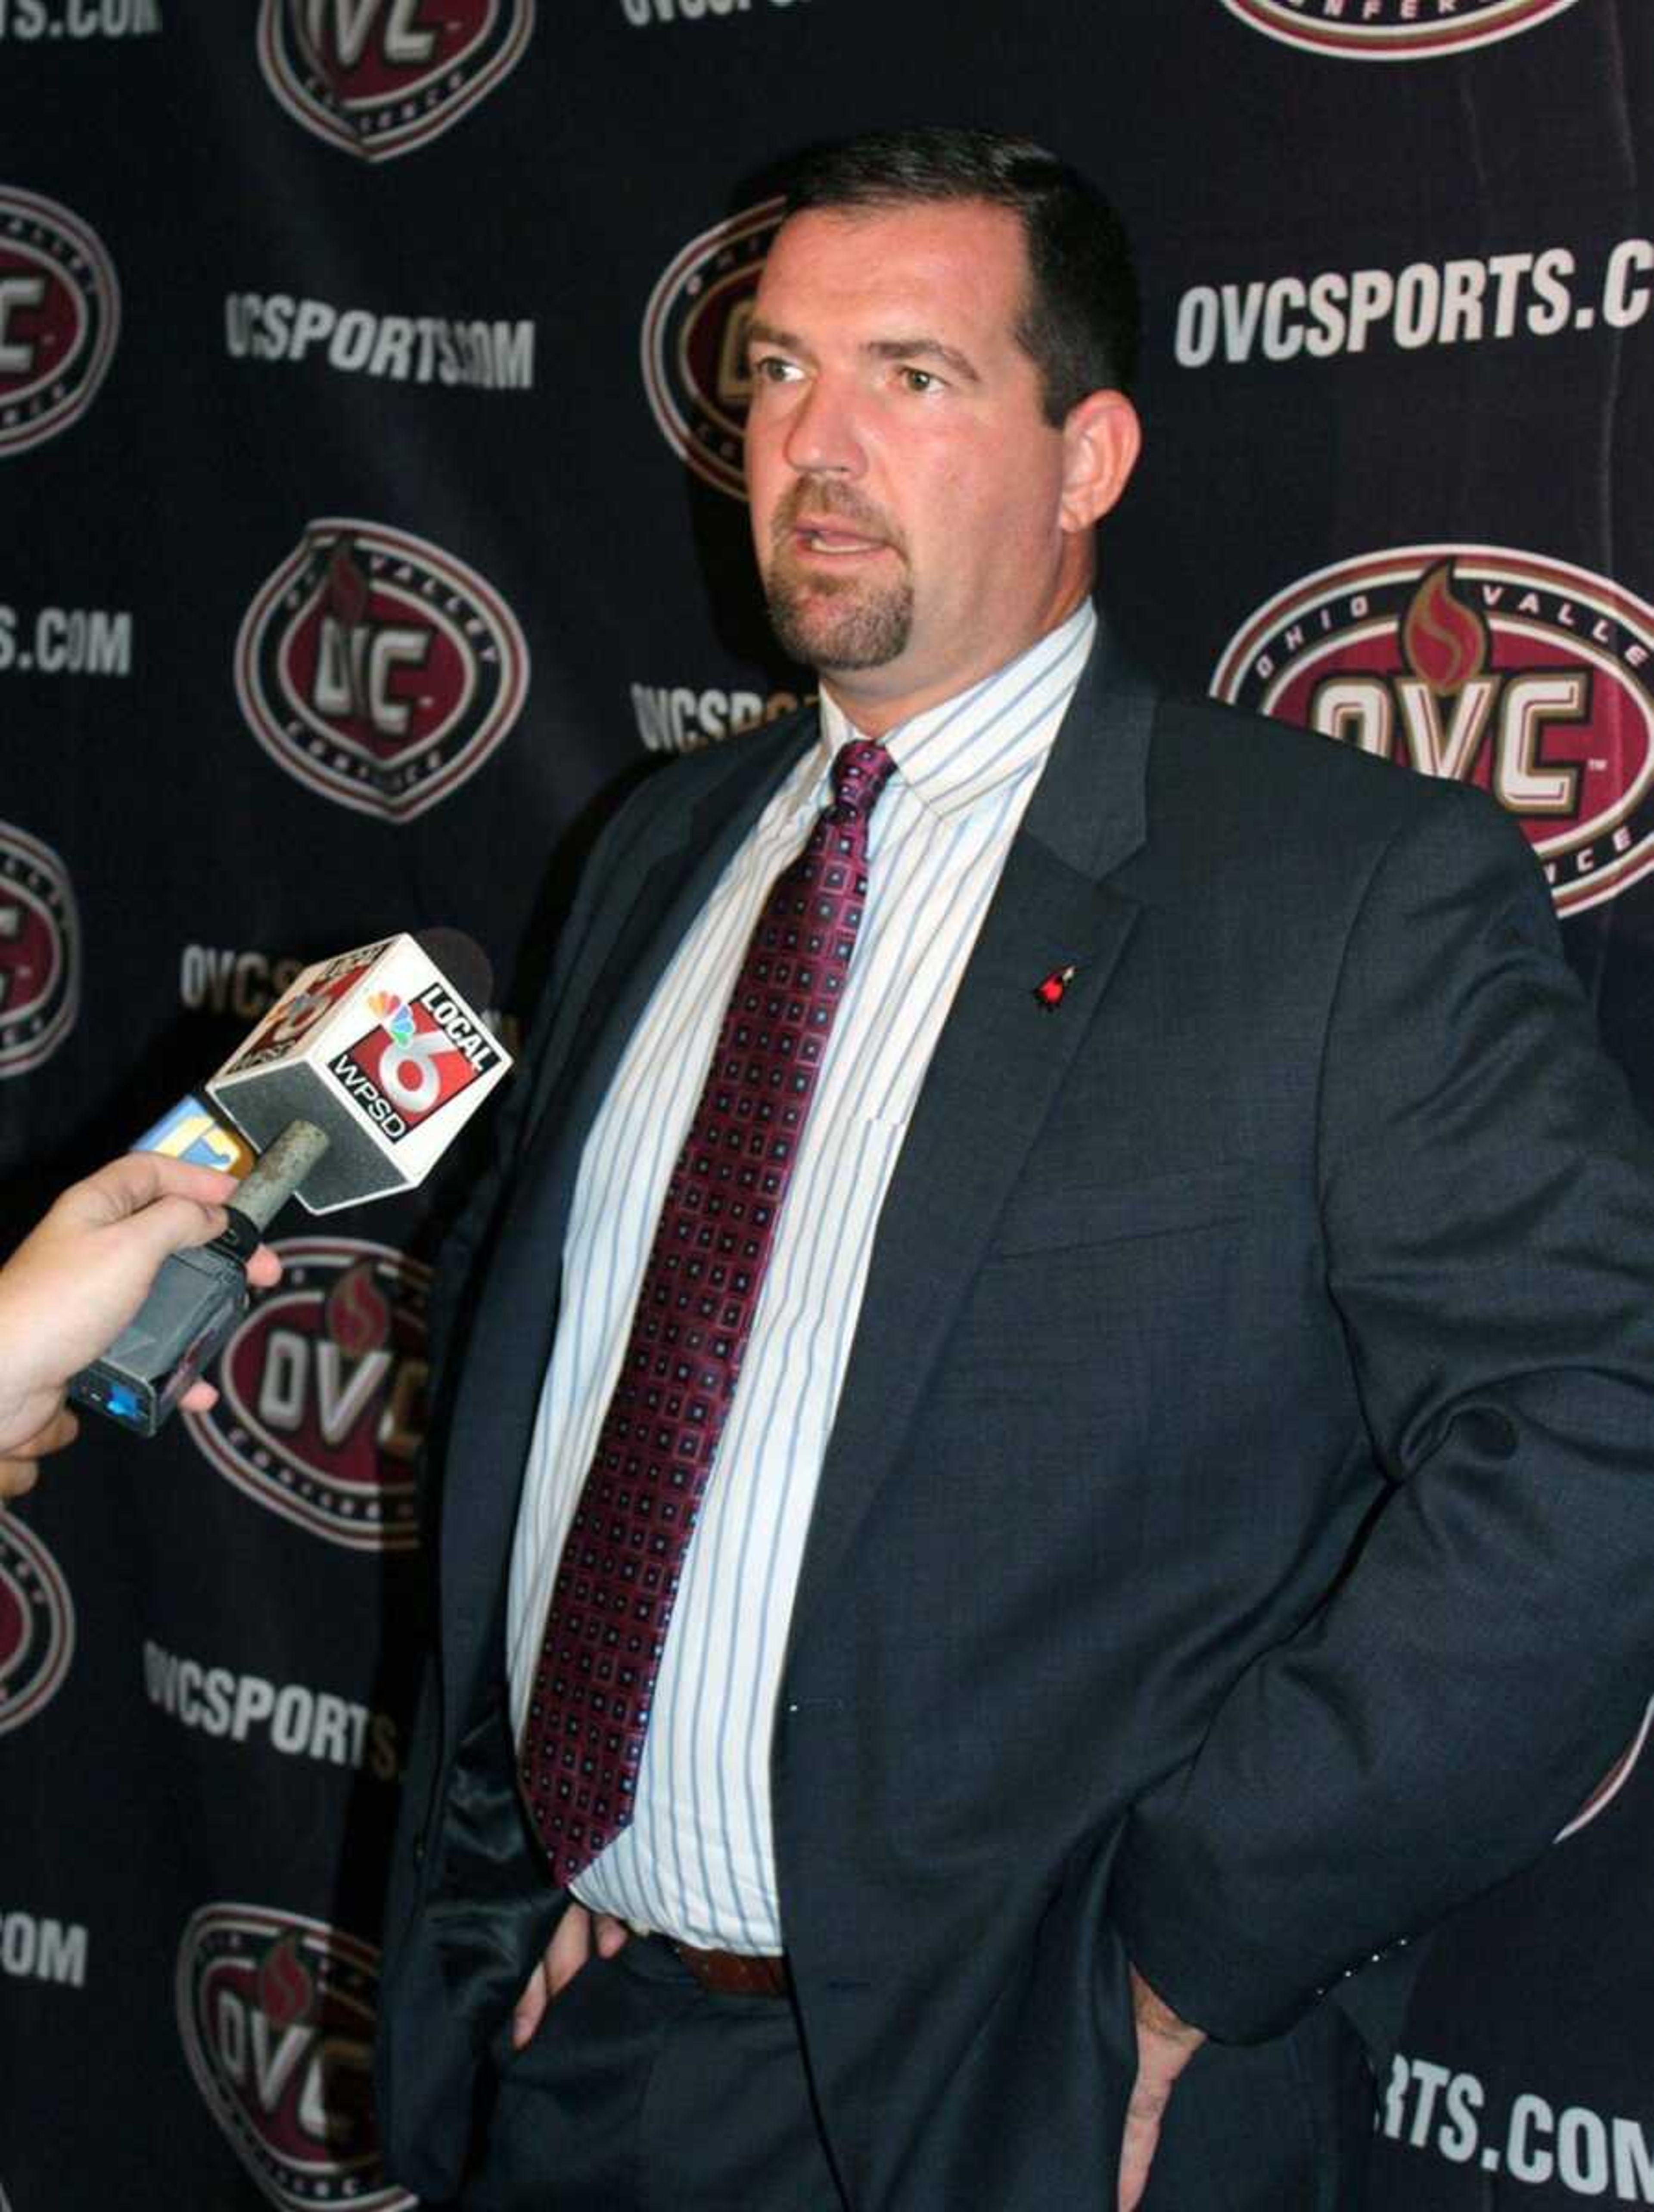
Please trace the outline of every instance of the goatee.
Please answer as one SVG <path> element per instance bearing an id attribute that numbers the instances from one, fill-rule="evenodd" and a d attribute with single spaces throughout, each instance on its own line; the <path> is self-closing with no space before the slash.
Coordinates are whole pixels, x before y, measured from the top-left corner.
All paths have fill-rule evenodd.
<path id="1" fill-rule="evenodd" d="M 913 620 L 913 592 L 907 575 L 877 587 L 860 580 L 817 576 L 808 580 L 781 574 L 777 562 L 765 584 L 770 623 L 780 643 L 792 659 L 817 669 L 854 671 L 880 667 L 897 658 L 907 647 Z"/>
<path id="2" fill-rule="evenodd" d="M 779 503 L 769 521 L 770 556 L 763 581 L 770 620 L 777 639 L 792 659 L 819 670 L 855 671 L 880 667 L 897 659 L 908 647 L 914 612 L 911 576 L 901 534 L 875 506 L 850 487 L 829 478 L 800 477 Z M 895 579 L 878 580 L 835 569 L 801 553 L 792 534 L 806 516 L 818 525 L 822 520 L 841 523 L 848 532 L 885 544 L 899 565 Z"/>

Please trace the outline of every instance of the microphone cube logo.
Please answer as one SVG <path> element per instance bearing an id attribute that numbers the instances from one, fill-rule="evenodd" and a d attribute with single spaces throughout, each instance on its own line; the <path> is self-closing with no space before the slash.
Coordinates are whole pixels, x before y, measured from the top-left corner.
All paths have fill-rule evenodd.
<path id="1" fill-rule="evenodd" d="M 367 1005 L 380 1018 L 375 1025 L 329 1062 L 331 1073 L 390 1142 L 398 1143 L 501 1064 L 503 1054 L 441 982 L 427 987 L 410 1005 L 391 992 L 371 993 Z"/>
<path id="2" fill-rule="evenodd" d="M 176 1103 L 130 1146 L 133 1152 L 149 1152 L 244 1176 L 254 1164 L 255 1155 L 243 1138 L 217 1118 L 195 1095 L 190 1093 Z"/>
<path id="3" fill-rule="evenodd" d="M 208 1096 L 258 1147 L 268 1146 L 295 1118 L 313 1121 L 328 1139 L 327 1149 L 306 1176 L 297 1195 L 311 1213 L 325 1213 L 414 1187 L 433 1168 L 449 1142 L 512 1067 L 511 1057 L 460 998 L 417 941 L 405 933 L 301 972 L 262 1029 L 209 1081 Z"/>
<path id="4" fill-rule="evenodd" d="M 305 972 L 277 1004 L 268 1019 L 220 1072 L 220 1078 L 243 1075 L 303 1053 L 312 1035 L 337 1006 L 357 987 L 378 957 L 388 949 L 392 939 L 341 955 L 313 972 Z"/>

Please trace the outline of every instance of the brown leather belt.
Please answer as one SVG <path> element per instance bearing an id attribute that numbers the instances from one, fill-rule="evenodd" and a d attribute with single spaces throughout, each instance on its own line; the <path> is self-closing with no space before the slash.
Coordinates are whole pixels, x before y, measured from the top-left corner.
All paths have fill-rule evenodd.
<path id="1" fill-rule="evenodd" d="M 783 1998 L 790 1992 L 790 1978 L 785 1954 L 739 1954 L 723 1950 L 700 1948 L 666 1936 L 662 1939 L 704 1988 L 717 1994 Z"/>

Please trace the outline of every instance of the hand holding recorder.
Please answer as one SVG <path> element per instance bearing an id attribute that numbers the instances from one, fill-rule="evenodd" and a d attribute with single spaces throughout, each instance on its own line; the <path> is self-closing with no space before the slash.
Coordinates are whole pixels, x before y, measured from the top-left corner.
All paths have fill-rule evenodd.
<path id="1" fill-rule="evenodd" d="M 228 1225 L 225 1202 L 237 1189 L 234 1176 L 152 1154 L 131 1154 L 66 1189 L 0 1271 L 0 1498 L 18 1496 L 33 1485 L 37 1459 L 71 1441 L 77 1424 L 63 1402 L 70 1376 L 103 1353 L 137 1313 L 159 1270 L 172 1255 L 206 1244 Z M 274 1255 L 261 1245 L 247 1261 L 246 1276 L 258 1288 L 273 1285 L 281 1272 Z M 198 1382 L 185 1402 L 205 1407 L 216 1395 L 210 1385 Z"/>

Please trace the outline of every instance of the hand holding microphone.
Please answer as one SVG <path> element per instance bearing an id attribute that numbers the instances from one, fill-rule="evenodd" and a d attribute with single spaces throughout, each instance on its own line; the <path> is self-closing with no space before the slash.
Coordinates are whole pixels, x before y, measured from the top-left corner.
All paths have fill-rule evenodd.
<path id="1" fill-rule="evenodd" d="M 248 1307 L 248 1263 L 262 1231 L 292 1195 L 316 1214 L 417 1187 L 480 1102 L 508 1070 L 512 1061 L 447 977 L 457 969 L 475 975 L 478 1000 L 489 990 L 488 966 L 478 949 L 454 931 L 386 939 L 307 968 L 207 1085 L 210 1097 L 263 1152 L 228 1203 L 222 1233 L 167 1256 L 147 1296 L 116 1339 L 71 1376 L 69 1395 L 142 1435 L 155 1435 L 234 1330 Z"/>
<path id="2" fill-rule="evenodd" d="M 18 1496 L 33 1486 L 37 1459 L 71 1440 L 76 1423 L 64 1404 L 66 1385 L 76 1371 L 100 1356 L 136 1315 L 168 1256 L 208 1243 L 228 1226 L 225 1203 L 237 1189 L 228 1174 L 149 1154 L 133 1153 L 66 1190 L 0 1271 L 0 1498 Z M 255 1285 L 266 1288 L 279 1278 L 279 1262 L 261 1246 L 248 1259 L 246 1274 Z M 211 1386 L 201 1383 L 187 1402 L 210 1404 Z"/>

